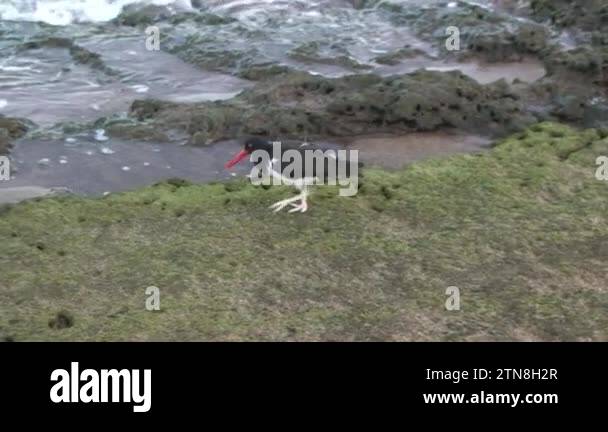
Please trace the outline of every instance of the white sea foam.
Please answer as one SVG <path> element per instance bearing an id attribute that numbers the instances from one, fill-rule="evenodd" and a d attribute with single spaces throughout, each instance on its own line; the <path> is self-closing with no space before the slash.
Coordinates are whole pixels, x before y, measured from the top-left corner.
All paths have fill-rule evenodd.
<path id="1" fill-rule="evenodd" d="M 190 0 L 0 0 L 0 19 L 18 21 L 38 21 L 60 26 L 76 22 L 103 22 L 108 21 L 118 16 L 124 7 L 131 4 L 148 4 L 171 7 L 177 10 L 191 10 L 192 6 Z"/>

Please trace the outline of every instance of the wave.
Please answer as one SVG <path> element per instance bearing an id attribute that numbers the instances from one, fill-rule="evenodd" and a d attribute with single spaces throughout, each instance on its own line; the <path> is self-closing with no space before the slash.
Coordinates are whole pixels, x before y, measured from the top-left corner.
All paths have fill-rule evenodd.
<path id="1" fill-rule="evenodd" d="M 0 20 L 44 22 L 53 25 L 61 26 L 79 22 L 105 22 L 117 17 L 125 6 L 133 4 L 167 6 L 177 10 L 192 10 L 191 0 L 0 0 Z"/>
<path id="2" fill-rule="evenodd" d="M 81 22 L 104 22 L 112 20 L 119 15 L 125 6 L 132 5 L 148 5 L 165 6 L 174 11 L 181 11 L 197 9 L 205 9 L 215 13 L 235 15 L 241 18 L 258 13 L 269 13 L 282 10 L 291 10 L 298 14 L 304 11 L 314 11 L 328 7 L 352 7 L 362 4 L 362 0 L 0 0 L 0 20 L 45 22 L 49 24 L 61 26 Z M 386 2 L 402 4 L 421 4 L 437 2 L 442 0 L 380 0 L 376 3 L 370 1 L 370 5 L 377 5 Z M 469 3 L 481 5 L 486 7 L 492 4 L 497 0 L 463 0 Z"/>

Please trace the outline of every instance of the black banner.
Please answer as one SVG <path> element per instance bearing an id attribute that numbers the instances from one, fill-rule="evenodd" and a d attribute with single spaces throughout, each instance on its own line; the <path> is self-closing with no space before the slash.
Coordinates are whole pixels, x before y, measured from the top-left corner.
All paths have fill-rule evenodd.
<path id="1" fill-rule="evenodd" d="M 607 401 L 608 376 L 606 372 L 608 345 L 587 343 L 481 343 L 333 344 L 109 343 L 5 343 L 0 345 L 2 373 L 3 416 L 17 415 L 24 420 L 31 411 L 55 418 L 72 418 L 82 414 L 88 418 L 129 417 L 140 420 L 170 417 L 179 413 L 181 419 L 189 418 L 231 422 L 241 416 L 263 416 L 278 412 L 318 413 L 346 410 L 351 414 L 388 416 L 406 413 L 447 412 L 458 410 L 481 413 L 499 411 L 510 415 L 585 412 L 586 418 L 595 414 L 600 415 Z M 236 418 L 226 417 L 226 411 L 234 413 Z"/>

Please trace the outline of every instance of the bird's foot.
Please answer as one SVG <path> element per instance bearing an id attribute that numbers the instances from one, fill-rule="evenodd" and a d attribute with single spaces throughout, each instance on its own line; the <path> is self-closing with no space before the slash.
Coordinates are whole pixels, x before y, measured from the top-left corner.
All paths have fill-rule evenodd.
<path id="1" fill-rule="evenodd" d="M 269 207 L 276 213 L 279 212 L 288 206 L 294 207 L 288 211 L 289 213 L 298 212 L 306 212 L 308 208 L 307 199 L 307 194 L 300 194 L 295 197 L 283 200 L 273 204 Z M 296 204 L 297 201 L 300 201 L 300 203 Z"/>
<path id="2" fill-rule="evenodd" d="M 303 213 L 307 211 L 308 210 L 308 206 L 306 198 L 304 198 L 306 197 L 302 198 L 300 204 L 296 204 L 292 203 L 290 204 L 293 208 L 288 211 L 290 213 L 299 212 Z"/>
<path id="3" fill-rule="evenodd" d="M 293 205 L 294 202 L 299 200 L 301 198 L 298 196 L 296 197 L 287 199 L 277 202 L 273 204 L 268 208 L 272 209 L 275 213 L 282 210 L 289 205 Z"/>

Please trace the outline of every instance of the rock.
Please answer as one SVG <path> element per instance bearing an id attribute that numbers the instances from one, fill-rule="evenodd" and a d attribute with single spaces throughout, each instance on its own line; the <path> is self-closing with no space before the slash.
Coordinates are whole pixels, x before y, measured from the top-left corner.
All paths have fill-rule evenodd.
<path id="1" fill-rule="evenodd" d="M 28 130 L 28 126 L 24 120 L 14 118 L 4 117 L 0 116 L 0 129 L 4 129 L 7 131 L 9 138 L 16 139 L 22 137 Z"/>
<path id="2" fill-rule="evenodd" d="M 372 7 L 376 5 L 381 1 L 379 0 L 349 0 L 349 1 L 355 9 L 363 9 Z"/>
<path id="3" fill-rule="evenodd" d="M 67 38 L 51 36 L 32 40 L 22 44 L 19 48 L 21 50 L 31 50 L 49 48 L 64 48 L 68 50 L 75 63 L 86 65 L 92 68 L 100 71 L 108 75 L 118 75 L 118 72 L 106 65 L 99 54 L 93 52 L 77 44 L 72 40 Z"/>
<path id="4" fill-rule="evenodd" d="M 395 65 L 400 63 L 404 59 L 409 59 L 417 57 L 428 57 L 428 55 L 423 51 L 412 47 L 408 45 L 406 46 L 396 51 L 395 51 L 378 56 L 373 60 L 377 63 L 387 65 Z"/>
<path id="5" fill-rule="evenodd" d="M 206 132 L 202 131 L 198 131 L 193 134 L 189 143 L 195 146 L 205 146 L 210 144 L 211 142 Z"/>
<path id="6" fill-rule="evenodd" d="M 518 130 L 537 120 L 527 112 L 518 97 L 505 82 L 482 85 L 457 71 L 449 72 L 419 71 L 412 74 L 382 78 L 376 75 L 357 75 L 331 79 L 294 71 L 259 83 L 253 88 L 228 101 L 183 104 L 167 103 L 153 100 L 137 101 L 132 105 L 131 115 L 155 130 L 167 134 L 172 130 L 188 133 L 192 144 L 205 145 L 223 138 L 248 134 L 298 139 L 304 136 L 345 136 L 368 133 L 401 133 L 415 131 L 431 131 L 450 126 L 473 132 L 501 135 Z"/>
<path id="7" fill-rule="evenodd" d="M 295 48 L 288 53 L 289 57 L 300 62 L 333 65 L 343 67 L 348 69 L 357 70 L 370 69 L 371 66 L 362 64 L 356 61 L 354 58 L 350 57 L 348 51 L 342 49 L 342 53 L 338 55 L 334 55 L 333 50 L 329 47 L 322 47 L 319 42 L 314 41 L 312 42 L 308 42 Z"/>
<path id="8" fill-rule="evenodd" d="M 537 19 L 550 21 L 551 23 L 560 27 L 574 27 L 587 31 L 604 28 L 608 25 L 608 2 L 604 0 L 531 0 L 530 6 L 533 16 Z"/>
<path id="9" fill-rule="evenodd" d="M 250 80 L 257 81 L 270 78 L 290 72 L 291 70 L 289 67 L 280 65 L 270 64 L 266 65 L 253 66 L 245 69 L 240 72 L 238 76 L 241 78 Z"/>
<path id="10" fill-rule="evenodd" d="M 209 26 L 215 26 L 234 23 L 239 21 L 237 19 L 227 16 L 223 16 L 210 13 L 183 13 L 173 16 L 170 20 L 171 24 L 179 24 L 185 21 L 190 20 L 198 24 Z"/>
<path id="11" fill-rule="evenodd" d="M 7 130 L 5 129 L 0 129 L 0 156 L 8 154 L 11 147 L 11 142 L 10 137 Z"/>
<path id="12" fill-rule="evenodd" d="M 608 46 L 602 47 L 583 46 L 578 48 L 567 51 L 556 51 L 546 57 L 545 62 L 548 71 L 551 75 L 558 76 L 563 80 L 568 80 L 573 73 L 582 84 L 587 87 L 591 84 L 597 86 L 608 88 Z"/>
<path id="13" fill-rule="evenodd" d="M 475 5 L 463 2 L 457 2 L 455 7 L 446 8 L 444 3 L 419 7 L 405 7 L 397 4 L 382 2 L 377 7 L 386 10 L 390 18 L 395 24 L 408 26 L 413 29 L 418 36 L 435 43 L 440 55 L 444 57 L 455 56 L 459 58 L 473 57 L 494 62 L 517 60 L 526 54 L 537 54 L 549 46 L 549 32 L 543 25 L 519 20 L 515 17 L 500 13 Z M 454 51 L 448 51 L 445 46 L 447 35 L 446 31 L 447 27 L 457 27 L 460 32 L 460 50 Z"/>
<path id="14" fill-rule="evenodd" d="M 166 134 L 148 125 L 136 124 L 126 124 L 115 124 L 107 127 L 106 131 L 111 137 L 127 139 L 132 139 L 144 141 L 163 142 L 170 141 Z"/>
<path id="15" fill-rule="evenodd" d="M 74 325 L 74 318 L 72 314 L 66 311 L 59 311 L 53 318 L 49 320 L 48 325 L 50 328 L 58 330 L 69 328 Z"/>
<path id="16" fill-rule="evenodd" d="M 12 141 L 25 135 L 28 130 L 33 124 L 24 120 L 20 119 L 6 117 L 0 116 L 0 155 L 4 155 L 8 153 L 12 145 Z"/>
<path id="17" fill-rule="evenodd" d="M 578 98 L 575 96 L 566 96 L 559 102 L 558 108 L 554 109 L 554 114 L 556 114 L 560 119 L 570 121 L 577 121 L 583 119 L 585 114 L 585 103 L 584 99 Z"/>
<path id="18" fill-rule="evenodd" d="M 168 19 L 173 13 L 167 6 L 151 5 L 141 6 L 139 3 L 125 6 L 119 16 L 114 19 L 114 22 L 121 25 L 130 26 L 150 25 L 159 21 Z"/>

